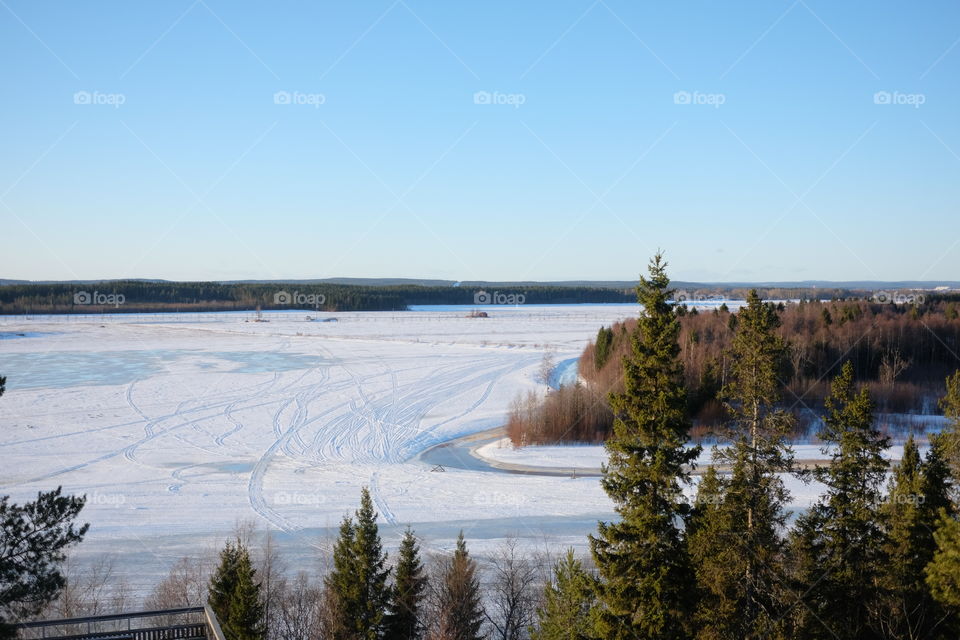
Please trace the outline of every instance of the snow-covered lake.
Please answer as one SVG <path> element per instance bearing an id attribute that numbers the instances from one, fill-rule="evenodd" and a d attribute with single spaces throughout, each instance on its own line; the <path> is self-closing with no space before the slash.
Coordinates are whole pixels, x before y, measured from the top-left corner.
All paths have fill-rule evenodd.
<path id="1" fill-rule="evenodd" d="M 597 518 L 613 514 L 596 478 L 523 477 L 457 468 L 435 473 L 415 456 L 434 444 L 500 425 L 514 397 L 531 389 L 547 390 L 535 380 L 545 352 L 559 363 L 576 357 L 600 326 L 637 313 L 637 305 L 572 305 L 523 308 L 485 307 L 489 318 L 466 318 L 463 309 L 324 314 L 296 312 L 264 313 L 265 322 L 254 322 L 251 313 L 0 317 L 0 375 L 7 375 L 7 392 L 0 401 L 0 491 L 20 502 L 56 486 L 89 496 L 82 516 L 93 525 L 77 556 L 122 551 L 134 587 L 149 588 L 178 557 L 212 547 L 227 537 L 239 520 L 252 519 L 277 531 L 286 551 L 300 562 L 316 562 L 316 546 L 327 549 L 342 516 L 356 507 L 361 486 L 370 486 L 390 545 L 408 524 L 424 536 L 426 550 L 449 548 L 461 527 L 479 553 L 509 535 L 582 547 Z M 319 319 L 335 317 L 337 322 L 306 321 L 308 315 Z"/>

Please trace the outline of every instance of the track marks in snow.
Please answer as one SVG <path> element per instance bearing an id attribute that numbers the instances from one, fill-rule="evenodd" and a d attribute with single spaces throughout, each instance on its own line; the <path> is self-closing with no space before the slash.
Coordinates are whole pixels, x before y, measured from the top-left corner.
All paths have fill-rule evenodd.
<path id="1" fill-rule="evenodd" d="M 397 525 L 397 519 L 383 498 L 379 488 L 379 472 L 375 472 L 371 475 L 369 488 L 372 499 L 378 509 L 379 513 L 390 525 Z"/>

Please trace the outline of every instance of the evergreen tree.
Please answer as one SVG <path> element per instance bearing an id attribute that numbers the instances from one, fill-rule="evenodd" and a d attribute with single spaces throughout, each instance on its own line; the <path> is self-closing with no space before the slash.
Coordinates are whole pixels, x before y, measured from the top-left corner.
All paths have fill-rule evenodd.
<path id="1" fill-rule="evenodd" d="M 235 567 L 236 584 L 230 598 L 228 616 L 222 629 L 227 640 L 263 640 L 266 634 L 265 627 L 265 610 L 261 590 L 261 584 L 256 581 L 256 570 L 252 567 L 248 550 L 244 547 L 240 547 Z"/>
<path id="2" fill-rule="evenodd" d="M 946 608 L 949 615 L 953 616 L 954 622 L 960 614 L 960 521 L 941 510 L 934 536 L 937 547 L 932 560 L 925 570 L 927 583 L 935 600 Z"/>
<path id="3" fill-rule="evenodd" d="M 732 512 L 723 505 L 727 484 L 711 464 L 701 478 L 688 533 L 691 559 L 696 572 L 697 590 L 697 605 L 694 618 L 698 638 L 735 638 L 742 631 L 739 622 L 739 591 L 730 588 L 734 577 L 732 569 L 741 563 L 739 546 L 729 543 L 730 532 L 733 531 Z"/>
<path id="4" fill-rule="evenodd" d="M 889 465 L 882 455 L 890 441 L 874 427 L 873 405 L 866 388 L 856 392 L 852 365 L 847 361 L 833 384 L 826 403 L 825 425 L 819 436 L 826 446 L 834 445 L 830 466 L 816 468 L 812 475 L 827 487 L 825 495 L 798 522 L 795 548 L 800 555 L 798 578 L 804 606 L 796 608 L 800 636 L 806 638 L 862 639 L 881 636 L 882 577 L 886 560 L 886 538 L 881 514 L 882 488 Z"/>
<path id="5" fill-rule="evenodd" d="M 220 552 L 218 566 L 211 578 L 208 590 L 208 603 L 223 627 L 229 619 L 231 603 L 239 580 L 238 569 L 241 556 L 244 551 L 239 540 L 235 543 L 229 540 Z"/>
<path id="6" fill-rule="evenodd" d="M 612 434 L 606 443 L 610 461 L 604 468 L 602 486 L 613 502 L 620 521 L 599 524 L 598 535 L 590 538 L 592 553 L 599 571 L 597 634 L 609 640 L 647 638 L 667 640 L 689 637 L 693 577 L 682 529 L 691 509 L 682 496 L 682 486 L 690 482 L 686 466 L 698 457 L 699 447 L 688 447 L 690 422 L 687 414 L 682 365 L 679 360 L 679 320 L 668 301 L 672 295 L 662 255 L 658 253 L 649 264 L 650 279 L 642 278 L 636 292 L 642 309 L 636 330 L 631 337 L 631 354 L 624 359 L 624 392 L 609 396 L 615 418 Z"/>
<path id="7" fill-rule="evenodd" d="M 721 391 L 731 418 L 728 427 L 733 446 L 714 451 L 715 458 L 730 465 L 731 477 L 723 481 L 708 474 L 703 481 L 691 547 L 701 597 L 697 612 L 699 638 L 738 638 L 767 637 L 778 629 L 783 616 L 782 584 L 785 573 L 782 559 L 783 541 L 780 534 L 786 519 L 784 508 L 789 496 L 779 475 L 792 467 L 792 454 L 786 442 L 786 435 L 792 425 L 792 417 L 776 406 L 780 398 L 780 378 L 787 347 L 776 331 L 780 323 L 776 307 L 761 300 L 755 291 L 751 291 L 743 308 L 737 313 L 731 355 L 731 380 Z"/>
<path id="8" fill-rule="evenodd" d="M 435 605 L 436 613 L 435 628 L 431 630 L 430 638 L 438 640 L 481 640 L 483 636 L 481 630 L 484 619 L 476 561 L 469 556 L 462 530 L 458 536 L 456 550 L 446 565 L 435 595 Z"/>
<path id="9" fill-rule="evenodd" d="M 417 539 L 408 527 L 400 544 L 397 563 L 394 570 L 395 580 L 391 590 L 390 611 L 386 618 L 386 630 L 385 639 L 390 640 L 414 640 L 421 637 L 423 629 L 422 615 L 423 601 L 427 583 L 420 557 L 420 551 Z"/>
<path id="10" fill-rule="evenodd" d="M 614 334 L 611 328 L 601 327 L 598 331 L 595 343 L 595 351 L 594 360 L 595 366 L 598 370 L 602 368 L 608 359 L 613 343 Z"/>
<path id="11" fill-rule="evenodd" d="M 360 509 L 355 513 L 356 523 L 346 517 L 340 527 L 340 534 L 334 549 L 334 570 L 325 580 L 332 606 L 331 619 L 327 624 L 330 637 L 340 640 L 375 640 L 383 635 L 385 614 L 390 594 L 386 581 L 390 571 L 385 567 L 386 555 L 383 551 L 376 520 L 377 516 L 367 487 L 362 489 Z"/>
<path id="12" fill-rule="evenodd" d="M 923 498 L 923 523 L 931 531 L 936 528 L 941 508 L 953 517 L 957 514 L 957 506 L 952 500 L 952 496 L 955 490 L 954 482 L 949 466 L 949 459 L 954 445 L 949 435 L 942 434 L 931 434 L 929 438 L 930 446 L 923 465 L 921 489 Z"/>
<path id="13" fill-rule="evenodd" d="M 924 579 L 924 569 L 932 560 L 936 547 L 933 535 L 939 511 L 949 507 L 947 478 L 949 474 L 943 456 L 944 438 L 933 435 L 931 439 L 931 447 L 925 462 L 921 462 L 920 455 L 912 436 L 906 441 L 902 458 L 894 471 L 884 509 L 888 524 L 886 580 L 889 602 L 883 609 L 889 617 L 886 625 L 893 636 L 913 638 L 933 638 L 934 634 L 946 630 L 943 624 L 945 613 L 932 597 Z"/>
<path id="14" fill-rule="evenodd" d="M 946 440 L 946 445 L 945 449 L 952 476 L 954 491 L 951 497 L 954 502 L 960 502 L 960 497 L 956 490 L 960 488 L 960 369 L 946 379 L 946 394 L 940 401 L 940 406 L 944 414 L 949 420 L 948 427 L 942 432 Z"/>
<path id="15" fill-rule="evenodd" d="M 594 590 L 591 576 L 585 571 L 580 561 L 575 558 L 572 549 L 554 565 L 553 580 L 545 586 L 542 604 L 537 610 L 538 626 L 530 631 L 531 640 L 588 640 L 593 637 L 591 614 L 594 604 Z"/>
<path id="16" fill-rule="evenodd" d="M 60 569 L 65 557 L 65 549 L 82 541 L 89 527 L 88 523 L 78 527 L 73 523 L 86 502 L 85 497 L 63 496 L 59 487 L 53 491 L 37 493 L 37 500 L 20 505 L 9 502 L 9 496 L 0 496 L 0 638 L 15 637 L 14 629 L 9 623 L 37 614 L 60 593 L 66 584 L 66 579 Z M 0 392 L 4 380 L 0 377 Z"/>

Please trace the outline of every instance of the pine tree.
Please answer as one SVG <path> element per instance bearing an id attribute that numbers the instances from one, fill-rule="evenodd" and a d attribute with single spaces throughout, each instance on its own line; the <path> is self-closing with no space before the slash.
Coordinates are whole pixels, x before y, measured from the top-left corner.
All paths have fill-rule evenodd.
<path id="1" fill-rule="evenodd" d="M 785 574 L 782 558 L 783 542 L 780 533 L 784 526 L 786 515 L 784 508 L 789 496 L 779 475 L 792 467 L 792 454 L 786 442 L 786 434 L 792 425 L 792 417 L 777 407 L 781 387 L 780 378 L 787 347 L 775 331 L 781 323 L 776 308 L 760 299 L 755 291 L 750 291 L 746 304 L 736 315 L 735 334 L 732 340 L 730 381 L 721 391 L 731 418 L 728 428 L 733 446 L 714 450 L 715 458 L 730 465 L 731 477 L 723 481 L 708 475 L 703 482 L 691 547 L 701 597 L 697 612 L 699 638 L 738 638 L 765 637 L 775 632 L 781 623 L 784 605 L 781 585 Z"/>
<path id="2" fill-rule="evenodd" d="M 593 637 L 591 613 L 594 605 L 594 590 L 591 576 L 584 569 L 581 562 L 574 557 L 573 550 L 571 549 L 554 565 L 553 580 L 545 586 L 542 604 L 537 610 L 538 626 L 530 632 L 531 640 L 588 640 Z"/>
<path id="3" fill-rule="evenodd" d="M 82 541 L 90 524 L 78 526 L 73 522 L 85 505 L 86 497 L 63 496 L 60 487 L 53 491 L 37 493 L 37 500 L 20 505 L 9 502 L 9 496 L 0 496 L 0 638 L 15 637 L 16 633 L 10 622 L 36 615 L 61 592 L 67 582 L 61 570 L 66 549 Z M 4 378 L 0 377 L 0 393 L 2 393 Z"/>
<path id="4" fill-rule="evenodd" d="M 229 540 L 219 554 L 220 560 L 217 568 L 211 577 L 208 592 L 208 603 L 223 627 L 226 623 L 230 614 L 230 604 L 236 589 L 238 581 L 238 567 L 242 551 L 239 540 L 235 543 Z"/>
<path id="5" fill-rule="evenodd" d="M 427 583 L 420 557 L 420 548 L 413 533 L 408 527 L 400 544 L 397 563 L 394 570 L 395 580 L 391 590 L 390 611 L 386 618 L 386 628 L 385 639 L 390 640 L 414 640 L 421 637 L 423 629 L 422 613 L 424 596 Z"/>
<path id="6" fill-rule="evenodd" d="M 385 567 L 386 555 L 383 551 L 376 520 L 377 516 L 367 487 L 362 489 L 360 509 L 355 513 L 356 523 L 350 518 L 345 518 L 341 525 L 340 534 L 334 549 L 334 570 L 325 580 L 332 609 L 327 631 L 330 637 L 339 640 L 375 640 L 383 635 L 384 618 L 389 600 L 389 589 L 386 583 L 389 572 Z"/>
<path id="7" fill-rule="evenodd" d="M 804 606 L 797 608 L 800 637 L 835 637 L 841 640 L 880 637 L 882 629 L 879 614 L 882 604 L 881 581 L 886 560 L 886 538 L 881 513 L 882 487 L 889 465 L 882 455 L 890 441 L 874 427 L 873 405 L 866 388 L 856 392 L 852 365 L 847 361 L 833 384 L 826 402 L 827 414 L 819 436 L 826 446 L 835 446 L 829 466 L 816 468 L 812 475 L 827 487 L 825 495 L 798 522 L 795 547 L 801 555 L 798 578 Z"/>
<path id="8" fill-rule="evenodd" d="M 249 554 L 246 548 L 241 548 L 236 563 L 236 584 L 230 599 L 228 616 L 223 626 L 223 630 L 226 640 L 263 640 L 265 636 L 265 612 L 260 583 L 256 581 L 256 570 L 252 567 Z"/>
<path id="9" fill-rule="evenodd" d="M 693 577 L 682 529 L 691 509 L 682 496 L 682 486 L 690 483 L 686 466 L 698 457 L 699 447 L 688 447 L 690 422 L 687 414 L 682 364 L 679 360 L 679 321 L 668 300 L 672 297 L 663 256 L 658 253 L 649 264 L 650 279 L 642 278 L 636 292 L 642 309 L 636 330 L 631 337 L 631 353 L 624 361 L 624 392 L 609 396 L 615 418 L 612 433 L 606 444 L 610 462 L 605 466 L 602 484 L 621 520 L 598 525 L 598 535 L 590 538 L 592 554 L 599 571 L 597 635 L 612 640 L 623 638 L 655 638 L 665 640 L 689 637 Z"/>
<path id="10" fill-rule="evenodd" d="M 430 638 L 437 640 L 481 640 L 483 636 L 481 630 L 484 619 L 476 561 L 469 556 L 462 530 L 458 536 L 456 550 L 446 565 L 435 595 L 435 607 L 436 613 L 435 628 L 431 629 Z"/>

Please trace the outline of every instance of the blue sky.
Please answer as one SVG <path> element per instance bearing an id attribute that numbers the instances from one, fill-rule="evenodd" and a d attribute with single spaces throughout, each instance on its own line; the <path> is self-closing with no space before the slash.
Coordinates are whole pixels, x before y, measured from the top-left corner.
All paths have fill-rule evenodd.
<path id="1" fill-rule="evenodd" d="M 208 279 L 394 276 L 463 279 L 634 279 L 656 247 L 665 249 L 676 279 L 713 281 L 831 279 L 960 279 L 960 85 L 960 5 L 951 1 L 914 3 L 805 1 L 701 2 L 552 1 L 548 2 L 233 2 L 209 0 L 140 3 L 1 0 L 0 21 L 3 143 L 0 147 L 0 277 L 34 279 L 141 277 Z"/>

